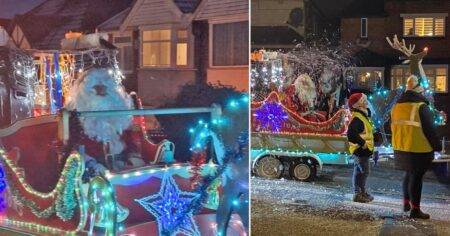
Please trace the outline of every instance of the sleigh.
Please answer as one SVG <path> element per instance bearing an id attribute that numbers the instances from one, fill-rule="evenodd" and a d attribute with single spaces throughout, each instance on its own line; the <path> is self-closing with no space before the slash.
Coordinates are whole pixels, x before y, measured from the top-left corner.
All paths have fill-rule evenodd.
<path id="1" fill-rule="evenodd" d="M 201 204 L 195 214 L 186 212 L 198 195 L 191 181 L 192 173 L 190 163 L 164 163 L 168 156 L 173 155 L 174 145 L 166 140 L 154 144 L 143 134 L 139 140 L 142 144 L 141 153 L 146 165 L 135 168 L 124 168 L 118 171 L 107 169 L 105 173 L 86 180 L 82 179 L 86 170 L 83 149 L 74 150 L 65 158 L 60 148 L 71 138 L 70 113 L 64 110 L 56 115 L 47 115 L 21 120 L 5 128 L 0 130 L 1 147 L 0 152 L 0 184 L 2 213 L 0 219 L 0 232 L 30 233 L 41 235 L 62 235 L 66 234 L 87 235 L 151 235 L 166 234 L 165 228 L 172 227 L 175 223 L 180 225 L 175 235 L 216 235 L 217 231 L 214 225 L 221 190 L 220 182 L 208 190 L 207 201 Z M 220 107 L 213 106 L 201 108 L 146 109 L 138 110 L 79 112 L 79 117 L 100 116 L 116 116 L 125 115 L 132 116 L 205 113 L 211 113 L 212 118 L 220 115 Z M 228 230 L 229 235 L 245 235 L 245 230 L 239 217 L 232 215 Z M 211 162 L 202 166 L 201 177 L 211 176 L 218 166 Z M 180 216 L 186 217 L 180 221 Z"/>
<path id="2" fill-rule="evenodd" d="M 348 148 L 348 141 L 345 135 L 349 120 L 349 111 L 345 109 L 340 109 L 331 117 L 327 119 L 321 114 L 306 114 L 298 111 L 289 96 L 275 92 L 271 92 L 263 101 L 251 103 L 251 108 L 252 152 L 251 152 L 253 172 L 260 176 L 268 178 L 279 178 L 286 174 L 295 179 L 303 181 L 310 181 L 314 179 L 318 170 L 325 164 L 348 164 L 350 160 L 347 152 Z M 319 117 L 316 119 L 311 119 L 311 117 Z"/>

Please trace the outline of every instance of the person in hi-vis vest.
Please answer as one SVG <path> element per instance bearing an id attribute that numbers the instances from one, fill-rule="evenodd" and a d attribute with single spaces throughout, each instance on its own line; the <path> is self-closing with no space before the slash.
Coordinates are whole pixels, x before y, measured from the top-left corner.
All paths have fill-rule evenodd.
<path id="1" fill-rule="evenodd" d="M 353 201 L 365 203 L 374 200 L 373 196 L 367 193 L 366 188 L 366 181 L 371 169 L 369 165 L 370 158 L 373 154 L 374 146 L 374 127 L 370 115 L 370 111 L 368 108 L 367 96 L 362 93 L 356 93 L 351 95 L 348 101 L 348 105 L 352 112 L 352 118 L 347 131 L 347 135 L 349 143 L 349 152 L 354 156 L 354 167 L 352 179 L 354 191 Z"/>
<path id="2" fill-rule="evenodd" d="M 434 151 L 440 151 L 442 147 L 436 132 L 436 128 L 434 124 L 434 118 L 428 101 L 423 95 L 424 89 L 421 85 L 421 79 L 412 74 L 407 80 L 406 91 L 402 95 L 394 106 L 391 112 L 392 145 L 394 150 L 394 158 L 396 168 L 406 171 L 403 183 L 404 212 L 410 211 L 410 218 L 430 219 L 430 215 L 423 213 L 420 209 L 421 192 L 422 190 L 423 176 L 430 167 L 434 156 Z"/>

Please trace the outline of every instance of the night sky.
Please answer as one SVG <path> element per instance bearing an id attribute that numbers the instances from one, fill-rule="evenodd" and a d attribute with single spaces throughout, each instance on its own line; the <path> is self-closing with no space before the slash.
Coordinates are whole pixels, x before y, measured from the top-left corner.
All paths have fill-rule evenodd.
<path id="1" fill-rule="evenodd" d="M 0 18 L 11 18 L 16 14 L 20 14 L 24 13 L 29 10 L 46 0 L 0 0 Z"/>

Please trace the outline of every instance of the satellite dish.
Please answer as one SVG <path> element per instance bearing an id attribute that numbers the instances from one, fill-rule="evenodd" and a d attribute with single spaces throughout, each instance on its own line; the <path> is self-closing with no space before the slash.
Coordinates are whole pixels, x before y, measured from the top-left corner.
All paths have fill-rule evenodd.
<path id="1" fill-rule="evenodd" d="M 289 20 L 288 18 L 287 24 L 288 24 L 295 28 L 299 27 L 303 22 L 303 9 L 299 8 L 296 8 L 292 9 L 289 15 Z"/>

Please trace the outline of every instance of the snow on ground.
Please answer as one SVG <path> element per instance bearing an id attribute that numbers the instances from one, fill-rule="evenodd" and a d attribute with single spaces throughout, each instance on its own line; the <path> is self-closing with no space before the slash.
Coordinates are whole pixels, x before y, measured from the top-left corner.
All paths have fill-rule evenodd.
<path id="1" fill-rule="evenodd" d="M 423 235 L 437 235 L 450 233 L 450 189 L 449 185 L 439 183 L 431 172 L 426 175 L 422 197 L 422 209 L 431 215 L 432 220 L 422 223 L 408 219 L 407 214 L 402 212 L 402 199 L 401 182 L 404 174 L 385 165 L 374 167 L 368 181 L 369 191 L 376 198 L 373 202 L 366 204 L 352 202 L 351 175 L 352 170 L 351 166 L 326 166 L 314 182 L 308 183 L 285 179 L 273 180 L 252 177 L 251 181 L 252 201 L 252 227 L 261 225 L 261 221 L 264 217 L 265 221 L 272 214 L 280 220 L 272 219 L 277 222 L 283 219 L 292 221 L 302 224 L 302 220 L 296 221 L 292 214 L 302 214 L 301 218 L 308 216 L 323 221 L 339 222 L 339 227 L 343 227 L 347 224 L 351 225 L 357 221 L 364 221 L 366 226 L 361 228 L 369 230 L 369 226 L 376 226 L 379 232 L 388 232 L 384 230 L 401 226 L 404 232 L 409 230 L 429 232 Z M 260 209 L 266 209 L 269 205 L 271 213 L 264 214 Z M 362 230 L 354 233 L 356 234 L 366 232 Z M 382 235 L 393 235 L 384 233 Z"/>

